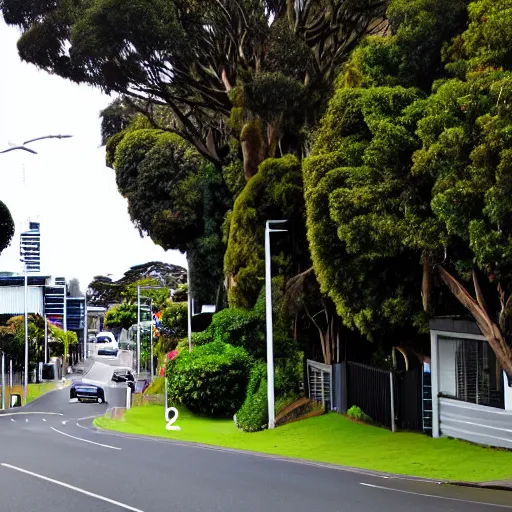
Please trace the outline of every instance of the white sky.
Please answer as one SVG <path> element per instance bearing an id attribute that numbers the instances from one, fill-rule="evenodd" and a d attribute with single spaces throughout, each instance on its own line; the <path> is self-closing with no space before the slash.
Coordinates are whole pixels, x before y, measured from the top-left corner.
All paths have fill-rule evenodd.
<path id="1" fill-rule="evenodd" d="M 73 134 L 73 139 L 37 141 L 29 146 L 40 154 L 34 155 L 24 151 L 15 151 L 0 155 L 0 198 L 9 208 L 16 224 L 16 232 L 10 246 L 0 254 L 0 271 L 20 271 L 19 254 L 19 235 L 29 216 L 32 220 L 41 222 L 41 253 L 42 272 L 53 276 L 78 277 L 83 291 L 94 275 L 109 275 L 118 278 L 131 266 L 153 260 L 177 264 L 186 268 L 186 257 L 178 251 L 165 251 L 147 238 L 142 239 L 129 219 L 126 202 L 117 191 L 115 172 L 104 165 L 104 148 L 100 148 L 100 126 L 99 111 L 109 103 L 109 97 L 86 85 L 78 85 L 39 70 L 34 66 L 20 61 L 16 46 L 18 32 L 16 28 L 7 27 L 0 15 L 0 67 L 2 74 L 0 81 L 0 151 L 8 148 L 8 142 L 21 143 L 26 140 L 49 134 Z M 26 183 L 23 187 L 23 168 L 25 168 Z"/>

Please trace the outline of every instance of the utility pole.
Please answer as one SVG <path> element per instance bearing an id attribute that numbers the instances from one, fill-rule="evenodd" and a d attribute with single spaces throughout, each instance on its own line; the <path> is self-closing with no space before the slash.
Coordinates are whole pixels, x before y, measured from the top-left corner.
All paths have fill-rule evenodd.
<path id="1" fill-rule="evenodd" d="M 266 306 L 266 319 L 267 363 L 267 389 L 268 411 L 268 429 L 273 429 L 275 426 L 275 407 L 274 384 L 274 367 L 273 344 L 272 305 L 271 274 L 271 257 L 270 232 L 284 232 L 288 230 L 284 229 L 271 229 L 270 224 L 284 224 L 287 220 L 267 220 L 265 230 L 265 284 Z"/>

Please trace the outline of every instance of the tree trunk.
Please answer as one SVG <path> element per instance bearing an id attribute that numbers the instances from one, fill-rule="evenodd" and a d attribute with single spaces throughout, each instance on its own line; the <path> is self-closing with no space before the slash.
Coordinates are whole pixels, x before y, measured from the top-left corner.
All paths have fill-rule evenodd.
<path id="1" fill-rule="evenodd" d="M 243 157 L 244 173 L 247 182 L 255 175 L 261 162 L 267 157 L 267 149 L 266 138 L 263 133 L 262 121 L 256 119 L 245 124 L 242 130 L 240 138 Z"/>
<path id="2" fill-rule="evenodd" d="M 443 281 L 448 287 L 453 294 L 467 310 L 471 313 L 480 329 L 496 356 L 498 362 L 504 371 L 512 378 L 512 348 L 508 345 L 504 334 L 500 328 L 490 317 L 486 309 L 482 294 L 475 271 L 473 271 L 473 279 L 477 300 L 474 299 L 460 282 L 447 271 L 443 267 L 439 266 L 439 273 Z"/>

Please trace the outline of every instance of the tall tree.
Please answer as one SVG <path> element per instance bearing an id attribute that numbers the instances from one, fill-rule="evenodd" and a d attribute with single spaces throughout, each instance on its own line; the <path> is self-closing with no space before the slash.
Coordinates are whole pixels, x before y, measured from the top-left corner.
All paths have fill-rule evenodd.
<path id="1" fill-rule="evenodd" d="M 15 228 L 13 220 L 9 210 L 5 204 L 0 201 L 0 253 L 9 246 L 13 236 Z"/>
<path id="2" fill-rule="evenodd" d="M 20 26 L 23 32 L 18 44 L 20 55 L 25 60 L 68 79 L 97 86 L 108 92 L 118 92 L 137 100 L 138 108 L 145 110 L 157 126 L 173 131 L 195 146 L 201 155 L 217 165 L 221 165 L 226 141 L 225 119 L 234 107 L 243 109 L 243 124 L 237 132 L 244 149 L 245 172 L 249 178 L 265 156 L 272 156 L 276 134 L 282 127 L 281 115 L 266 116 L 265 112 L 282 108 L 275 100 L 284 97 L 292 79 L 308 87 L 310 103 L 315 102 L 316 92 L 334 79 L 336 69 L 365 34 L 381 30 L 386 0 L 353 1 L 329 0 L 294 2 L 279 0 L 198 2 L 190 0 L 104 0 L 49 3 L 45 0 L 2 0 L 1 6 L 6 23 Z M 235 91 L 237 85 L 248 86 L 248 97 L 251 87 L 264 88 L 272 94 L 260 97 L 258 103 L 244 102 Z M 280 63 L 287 53 L 294 59 L 294 77 L 266 74 L 282 70 Z M 164 105 L 172 111 L 172 118 L 165 127 L 158 124 L 158 105 Z M 308 50 L 309 58 L 296 59 L 298 46 Z M 264 126 L 255 133 L 253 120 L 260 120 Z M 289 113 L 289 104 L 285 100 L 282 111 Z"/>
<path id="3" fill-rule="evenodd" d="M 512 204 L 509 199 L 512 180 L 511 133 L 512 66 L 509 32 L 506 27 L 511 18 L 512 4 L 510 0 L 501 3 L 479 0 L 468 5 L 469 21 L 463 34 L 451 34 L 443 48 L 444 56 L 450 60 L 442 80 L 437 82 L 431 94 L 424 98 L 415 90 L 396 85 L 389 87 L 391 77 L 380 75 L 386 86 L 351 89 L 346 79 L 332 101 L 312 156 L 305 166 L 306 197 L 309 233 L 315 267 L 321 284 L 334 300 L 342 317 L 348 307 L 355 307 L 355 322 L 367 303 L 378 317 L 400 318 L 404 312 L 407 319 L 415 310 L 420 319 L 420 288 L 423 307 L 429 313 L 436 312 L 435 283 L 444 283 L 451 294 L 450 313 L 466 310 L 472 314 L 493 350 L 501 367 L 512 377 L 512 282 L 509 277 L 512 270 Z M 387 257 L 385 268 L 370 266 Z M 349 284 L 359 278 L 359 286 L 355 291 Z M 354 300 L 354 292 L 363 298 L 361 304 Z M 403 309 L 408 303 L 414 306 L 412 310 Z M 352 262 L 361 264 L 351 268 Z M 395 80 L 400 83 L 398 71 Z M 373 292 L 365 297 L 366 290 Z"/>

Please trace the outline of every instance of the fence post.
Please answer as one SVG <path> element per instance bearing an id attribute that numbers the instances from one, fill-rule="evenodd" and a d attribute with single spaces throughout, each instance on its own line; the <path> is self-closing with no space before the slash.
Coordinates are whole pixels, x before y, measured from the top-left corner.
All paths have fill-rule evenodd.
<path id="1" fill-rule="evenodd" d="M 393 372 L 389 372 L 390 380 L 390 392 L 391 414 L 391 428 L 392 432 L 396 432 L 395 418 L 395 414 L 394 393 L 394 385 Z"/>
<path id="2" fill-rule="evenodd" d="M 306 360 L 306 365 L 307 383 L 307 397 L 310 398 L 311 398 L 310 379 L 309 368 L 309 364 Z"/>
<path id="3" fill-rule="evenodd" d="M 348 409 L 348 366 L 346 361 L 343 361 L 340 366 L 341 374 L 340 378 L 341 384 L 341 412 L 346 413 Z"/>
<path id="4" fill-rule="evenodd" d="M 324 372 L 322 371 L 320 372 L 321 376 L 320 382 L 321 386 L 321 393 L 322 405 L 325 409 L 325 400 L 324 381 Z"/>

